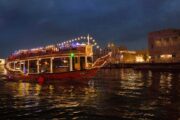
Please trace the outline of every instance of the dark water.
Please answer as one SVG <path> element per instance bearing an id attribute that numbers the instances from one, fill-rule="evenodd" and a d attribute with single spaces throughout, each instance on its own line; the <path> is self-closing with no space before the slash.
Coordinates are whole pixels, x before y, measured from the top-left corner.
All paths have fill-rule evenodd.
<path id="1" fill-rule="evenodd" d="M 18 82 L 11 82 L 4 79 L 4 77 L 0 77 L 0 119 L 4 120 L 7 119 L 51 119 L 55 120 L 78 119 L 102 120 L 135 119 L 146 120 L 150 119 L 167 120 L 165 119 L 174 120 L 180 120 L 180 72 L 142 71 L 136 71 L 132 69 L 111 69 L 105 70 L 102 69 L 94 79 L 90 81 L 88 85 L 82 84 L 52 83 L 40 85 L 37 83 L 29 83 L 20 81 Z"/>

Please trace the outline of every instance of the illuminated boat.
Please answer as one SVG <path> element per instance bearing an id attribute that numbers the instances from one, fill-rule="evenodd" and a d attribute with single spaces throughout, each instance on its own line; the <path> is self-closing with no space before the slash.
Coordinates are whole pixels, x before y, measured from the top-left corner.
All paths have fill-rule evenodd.
<path id="1" fill-rule="evenodd" d="M 30 81 L 36 80 L 40 81 L 49 80 L 67 80 L 65 79 L 72 80 L 82 80 L 80 81 L 94 77 L 96 74 L 97 70 L 107 63 L 108 58 L 111 56 L 111 53 L 99 58 L 94 62 L 93 61 L 93 46 L 97 44 L 98 43 L 92 44 L 89 42 L 90 38 L 89 36 L 87 37 L 83 37 L 67 41 L 60 44 L 52 45 L 26 50 L 19 50 L 17 51 L 7 58 L 5 66 L 6 69 L 8 74 L 7 74 L 9 79 L 18 80 L 32 80 Z M 82 38 L 86 38 L 88 39 L 88 43 L 86 44 L 77 42 Z"/>

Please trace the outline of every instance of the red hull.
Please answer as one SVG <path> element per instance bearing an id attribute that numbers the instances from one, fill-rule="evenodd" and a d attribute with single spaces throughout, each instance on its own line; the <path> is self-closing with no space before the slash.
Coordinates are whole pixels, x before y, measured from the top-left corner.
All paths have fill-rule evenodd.
<path id="1" fill-rule="evenodd" d="M 19 80 L 34 81 L 38 81 L 38 82 L 43 80 L 48 81 L 56 80 L 61 81 L 68 80 L 75 81 L 73 80 L 83 81 L 81 82 L 86 81 L 90 79 L 96 75 L 98 69 L 97 68 L 93 69 L 87 70 L 76 71 L 61 73 L 51 73 L 35 74 L 31 74 L 27 75 L 19 74 L 9 73 L 8 75 L 9 79 L 15 80 Z"/>

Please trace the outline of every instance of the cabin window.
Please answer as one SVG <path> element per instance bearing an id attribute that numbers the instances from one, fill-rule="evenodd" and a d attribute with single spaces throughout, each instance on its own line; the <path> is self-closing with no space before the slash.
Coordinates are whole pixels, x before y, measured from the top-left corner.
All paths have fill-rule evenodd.
<path id="1" fill-rule="evenodd" d="M 92 57 L 87 57 L 87 65 L 86 63 L 87 66 L 85 67 L 91 68 L 92 67 L 93 59 Z"/>
<path id="2" fill-rule="evenodd" d="M 78 63 L 78 57 L 75 57 L 75 63 Z"/>
<path id="3" fill-rule="evenodd" d="M 80 57 L 75 57 L 74 60 L 73 66 L 74 68 L 72 69 L 76 70 L 80 70 Z"/>
<path id="4" fill-rule="evenodd" d="M 25 65 L 25 63 L 24 62 L 20 62 L 20 70 L 23 71 L 24 71 Z"/>
<path id="5" fill-rule="evenodd" d="M 83 70 L 85 69 L 85 57 L 80 57 L 80 69 Z"/>
<path id="6" fill-rule="evenodd" d="M 68 72 L 69 70 L 69 58 L 67 57 L 65 58 L 55 58 L 53 61 L 53 69 L 54 73 Z"/>
<path id="7" fill-rule="evenodd" d="M 27 73 L 28 71 L 28 66 L 27 61 L 21 61 L 20 64 L 20 69 L 23 73 Z"/>
<path id="8" fill-rule="evenodd" d="M 23 71 L 24 73 L 28 73 L 28 61 L 25 61 L 25 65 Z"/>
<path id="9" fill-rule="evenodd" d="M 92 57 L 87 57 L 87 63 L 92 63 L 93 61 Z"/>
<path id="10" fill-rule="evenodd" d="M 29 63 L 29 73 L 37 73 L 37 60 L 30 60 Z"/>
<path id="11" fill-rule="evenodd" d="M 14 69 L 14 63 L 10 63 L 10 68 L 13 69 Z"/>
<path id="12" fill-rule="evenodd" d="M 21 69 L 20 66 L 20 62 L 15 62 L 15 70 L 20 70 Z"/>
<path id="13" fill-rule="evenodd" d="M 39 63 L 40 67 L 39 65 L 40 71 L 39 69 L 40 73 L 50 73 L 50 68 L 51 60 L 49 59 L 41 59 L 43 60 L 39 61 Z"/>

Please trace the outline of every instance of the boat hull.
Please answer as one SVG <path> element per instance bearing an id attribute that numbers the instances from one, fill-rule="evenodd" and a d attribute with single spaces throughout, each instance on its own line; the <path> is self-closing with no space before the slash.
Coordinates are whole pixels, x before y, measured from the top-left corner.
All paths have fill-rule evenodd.
<path id="1" fill-rule="evenodd" d="M 16 81 L 15 80 L 31 81 L 29 82 L 33 81 L 37 81 L 39 82 L 50 81 L 48 82 L 53 81 L 75 81 L 84 82 L 89 80 L 95 76 L 98 70 L 97 68 L 93 68 L 95 69 L 84 70 L 68 72 L 60 73 L 50 73 L 34 74 L 27 74 L 29 75 L 23 74 L 19 74 L 12 72 L 9 71 L 8 74 L 8 79 Z"/>

